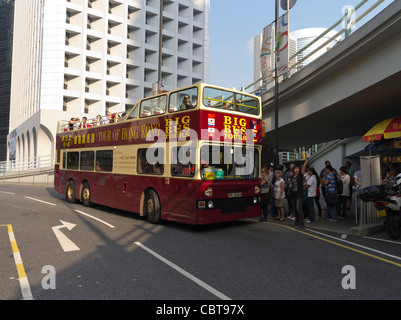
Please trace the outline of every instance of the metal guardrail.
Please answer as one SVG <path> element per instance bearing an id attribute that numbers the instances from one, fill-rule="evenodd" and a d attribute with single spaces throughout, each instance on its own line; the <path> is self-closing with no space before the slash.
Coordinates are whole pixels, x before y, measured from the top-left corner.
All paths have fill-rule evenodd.
<path id="1" fill-rule="evenodd" d="M 283 152 L 279 152 L 279 155 L 281 162 L 288 162 L 304 160 L 306 159 L 306 153 L 308 153 L 311 155 L 318 153 L 320 150 L 326 146 L 326 143 L 321 143 L 323 144 L 318 144 L 308 147 L 297 148 L 292 151 Z"/>
<path id="2" fill-rule="evenodd" d="M 359 22 L 385 1 L 386 0 L 378 0 L 357 17 L 353 20 L 351 20 L 354 12 L 356 13 L 362 6 L 366 4 L 369 0 L 363 0 L 355 7 L 355 11 L 350 14 L 348 11 L 345 15 L 312 41 L 292 55 L 289 59 L 289 70 L 286 74 L 279 76 L 279 83 L 290 77 L 301 69 L 300 64 L 315 54 L 334 40 L 343 34 L 347 37 L 351 34 L 351 29 Z M 274 76 L 269 79 L 264 79 L 262 77 L 242 89 L 246 91 L 262 81 L 265 82 L 259 87 L 249 93 L 261 95 L 268 93 L 274 89 Z M 330 32 L 343 23 L 345 22 L 343 28 L 334 35 L 307 55 L 296 61 L 293 60 L 296 58 L 306 50 L 312 46 Z"/>
<path id="3" fill-rule="evenodd" d="M 40 156 L 32 158 L 24 159 L 19 161 L 11 160 L 0 162 L 0 173 L 21 172 L 30 171 L 34 169 L 46 168 L 54 166 L 54 155 L 48 155 L 44 156 Z"/>

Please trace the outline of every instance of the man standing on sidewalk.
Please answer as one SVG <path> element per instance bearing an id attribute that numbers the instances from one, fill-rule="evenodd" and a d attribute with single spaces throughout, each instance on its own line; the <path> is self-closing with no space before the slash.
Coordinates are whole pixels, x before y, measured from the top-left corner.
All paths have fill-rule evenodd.
<path id="1" fill-rule="evenodd" d="M 336 222 L 337 220 L 337 205 L 338 197 L 335 182 L 334 170 L 332 166 L 328 165 L 325 169 L 325 173 L 323 175 L 321 182 L 321 184 L 325 186 L 326 197 L 325 197 L 327 205 L 328 214 L 329 222 Z"/>

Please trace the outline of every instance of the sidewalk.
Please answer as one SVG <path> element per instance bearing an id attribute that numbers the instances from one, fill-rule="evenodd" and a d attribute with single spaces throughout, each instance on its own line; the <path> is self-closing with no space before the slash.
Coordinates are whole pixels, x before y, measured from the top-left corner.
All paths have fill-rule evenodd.
<path id="1" fill-rule="evenodd" d="M 346 219 L 342 220 L 338 218 L 337 222 L 328 222 L 327 210 L 323 208 L 322 212 L 322 216 L 319 216 L 316 210 L 316 215 L 315 222 L 309 223 L 305 223 L 305 227 L 311 229 L 332 232 L 342 234 L 365 235 L 373 234 L 380 231 L 384 229 L 383 224 L 374 225 L 362 227 L 358 226 L 355 220 L 355 214 L 349 211 L 347 211 Z M 294 221 L 287 218 L 283 222 L 279 222 L 275 220 L 275 218 L 271 217 L 269 211 L 268 222 L 281 223 L 290 226 L 294 226 Z"/>

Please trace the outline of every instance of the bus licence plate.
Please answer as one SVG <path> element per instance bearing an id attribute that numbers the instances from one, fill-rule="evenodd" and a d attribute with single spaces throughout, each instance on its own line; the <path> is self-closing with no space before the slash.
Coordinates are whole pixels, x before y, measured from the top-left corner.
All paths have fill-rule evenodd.
<path id="1" fill-rule="evenodd" d="M 228 193 L 228 198 L 231 198 L 242 197 L 242 192 L 239 192 L 235 193 Z"/>
<path id="2" fill-rule="evenodd" d="M 386 210 L 378 210 L 377 213 L 377 217 L 385 217 L 386 215 Z"/>

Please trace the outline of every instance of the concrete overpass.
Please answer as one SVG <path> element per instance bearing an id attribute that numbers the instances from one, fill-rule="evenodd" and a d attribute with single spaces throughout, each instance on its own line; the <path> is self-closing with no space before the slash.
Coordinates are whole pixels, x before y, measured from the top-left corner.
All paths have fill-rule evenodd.
<path id="1" fill-rule="evenodd" d="M 279 84 L 279 150 L 285 150 L 334 140 L 343 138 L 363 135 L 375 124 L 389 117 L 401 115 L 401 1 L 395 1 L 384 10 L 348 37 L 322 56 L 305 67 L 288 79 Z M 272 147 L 274 143 L 274 92 L 270 92 L 262 96 L 263 106 L 263 115 L 266 126 L 266 136 L 265 143 Z"/>

